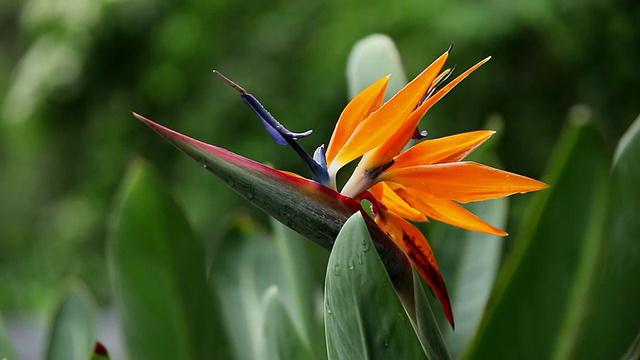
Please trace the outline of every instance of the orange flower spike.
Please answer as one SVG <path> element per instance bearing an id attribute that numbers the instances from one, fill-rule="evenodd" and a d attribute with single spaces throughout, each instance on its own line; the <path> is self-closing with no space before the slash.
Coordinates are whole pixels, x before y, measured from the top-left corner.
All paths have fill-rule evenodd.
<path id="1" fill-rule="evenodd" d="M 402 126 L 405 120 L 413 111 L 442 68 L 450 52 L 446 52 L 381 107 L 360 123 L 334 158 L 329 168 L 329 174 L 335 174 L 343 166 L 367 152 L 383 143 Z"/>
<path id="2" fill-rule="evenodd" d="M 398 185 L 393 184 L 391 187 L 401 199 L 403 199 L 411 207 L 416 209 L 428 217 L 451 225 L 469 230 L 481 232 L 493 235 L 502 236 L 509 235 L 504 231 L 496 228 L 478 217 L 460 205 L 450 200 L 439 197 L 430 193 L 416 190 L 412 188 L 408 188 Z"/>
<path id="3" fill-rule="evenodd" d="M 379 212 L 375 218 L 375 222 L 391 236 L 394 240 L 405 252 L 423 278 L 431 288 L 442 305 L 446 316 L 453 328 L 455 328 L 453 314 L 447 289 L 441 274 L 433 252 L 422 232 L 410 223 L 391 212 L 380 208 Z"/>
<path id="4" fill-rule="evenodd" d="M 369 190 L 372 195 L 381 202 L 382 202 L 387 209 L 404 218 L 413 221 L 424 222 L 428 221 L 427 217 L 420 211 L 412 207 L 392 190 L 385 182 L 381 182 L 376 184 Z"/>
<path id="5" fill-rule="evenodd" d="M 328 164 L 332 164 L 331 163 L 339 151 L 344 145 L 359 124 L 373 112 L 377 110 L 382 105 L 390 76 L 389 75 L 377 81 L 355 96 L 348 104 L 343 111 L 340 116 L 328 145 L 326 152 L 326 159 Z"/>
<path id="6" fill-rule="evenodd" d="M 374 169 L 387 163 L 393 159 L 406 145 L 411 139 L 422 118 L 430 108 L 434 105 L 458 84 L 490 59 L 490 57 L 487 57 L 457 77 L 432 96 L 428 98 L 417 108 L 394 134 L 384 143 L 365 156 L 367 158 L 362 160 L 362 165 L 369 170 Z"/>
<path id="7" fill-rule="evenodd" d="M 394 168 L 422 165 L 428 165 L 438 163 L 444 163 L 461 161 L 463 159 L 492 136 L 496 132 L 491 130 L 482 130 L 457 134 L 435 139 L 425 140 L 415 145 L 395 158 Z"/>
<path id="8" fill-rule="evenodd" d="M 548 188 L 548 184 L 520 175 L 497 169 L 474 162 L 455 162 L 447 163 L 396 168 L 392 167 L 380 175 L 378 180 L 392 182 L 434 194 L 440 197 L 463 203 L 499 198 L 518 193 L 524 193 Z"/>

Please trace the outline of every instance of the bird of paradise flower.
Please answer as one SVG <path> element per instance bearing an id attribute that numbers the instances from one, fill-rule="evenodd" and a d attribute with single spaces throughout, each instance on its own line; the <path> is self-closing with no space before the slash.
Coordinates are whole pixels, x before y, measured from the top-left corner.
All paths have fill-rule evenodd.
<path id="1" fill-rule="evenodd" d="M 446 316 L 454 328 L 454 319 L 447 290 L 431 247 L 422 232 L 408 221 L 425 222 L 430 218 L 466 229 L 503 236 L 507 233 L 490 225 L 467 210 L 459 204 L 497 198 L 544 189 L 548 185 L 536 180 L 463 159 L 493 135 L 494 131 L 473 131 L 436 139 L 422 140 L 428 134 L 418 129 L 419 122 L 428 110 L 466 77 L 490 59 L 484 59 L 445 85 L 453 70 L 442 70 L 450 52 L 450 48 L 388 101 L 382 103 L 390 76 L 380 79 L 355 96 L 342 112 L 327 147 L 319 146 L 312 157 L 296 141 L 310 135 L 312 130 L 301 133 L 291 132 L 276 120 L 254 96 L 218 72 L 213 71 L 239 92 L 242 98 L 260 118 L 269 134 L 278 144 L 291 146 L 309 167 L 313 182 L 291 173 L 275 170 L 220 148 L 197 141 L 157 124 L 139 115 L 134 115 L 224 180 L 237 191 L 265 211 L 322 246 L 330 250 L 337 227 L 346 220 L 345 216 L 361 210 L 360 201 L 370 200 L 376 226 L 368 224 L 373 237 L 380 240 L 380 229 L 401 248 L 441 302 Z M 361 157 L 354 172 L 338 194 L 336 178 L 341 167 Z M 295 221 L 288 206 L 304 198 L 315 204 L 300 211 L 300 204 L 295 206 L 302 216 Z M 422 141 L 403 151 L 412 139 Z M 378 252 L 390 248 L 379 241 Z M 276 206 L 270 199 L 283 205 Z"/>

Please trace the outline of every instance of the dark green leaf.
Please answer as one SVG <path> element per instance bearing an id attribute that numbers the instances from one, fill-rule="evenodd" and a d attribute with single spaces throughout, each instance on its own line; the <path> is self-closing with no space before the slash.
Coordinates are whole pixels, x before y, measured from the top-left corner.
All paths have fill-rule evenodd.
<path id="1" fill-rule="evenodd" d="M 94 333 L 93 306 L 93 301 L 85 288 L 80 283 L 75 283 L 69 287 L 68 293 L 62 301 L 57 310 L 49 335 L 47 350 L 47 360 L 85 360 L 90 358 L 93 352 L 95 340 Z"/>
<path id="2" fill-rule="evenodd" d="M 592 309 L 581 328 L 585 331 L 580 337 L 573 354 L 577 358 L 603 359 L 616 358 L 622 354 L 640 330 L 640 281 L 636 281 L 640 270 L 640 222 L 638 218 L 640 210 L 640 118 L 638 118 L 622 138 L 617 147 L 611 172 L 610 202 L 606 229 L 604 233 L 602 246 L 598 253 L 599 266 L 594 276 L 595 284 L 590 302 Z"/>
<path id="3" fill-rule="evenodd" d="M 504 359 L 543 359 L 566 356 L 566 346 L 574 340 L 580 317 L 584 314 L 585 299 L 597 254 L 604 218 L 609 161 L 600 132 L 583 116 L 584 112 L 576 111 L 553 156 L 546 178 L 551 188 L 536 195 L 514 249 L 501 270 L 479 331 L 467 357 L 475 359 L 499 358 Z"/>
<path id="4" fill-rule="evenodd" d="M 228 342 L 221 328 L 222 322 L 218 313 L 219 308 L 214 299 L 205 278 L 204 252 L 202 244 L 196 240 L 184 214 L 149 166 L 141 161 L 136 161 L 130 169 L 122 186 L 114 230 L 112 235 L 110 260 L 112 265 L 117 298 L 121 310 L 123 330 L 130 359 L 203 359 L 217 357 L 223 358 L 228 356 L 226 346 Z"/>
<path id="5" fill-rule="evenodd" d="M 414 332 L 410 321 L 405 312 L 377 253 L 373 251 L 374 247 L 361 214 L 357 213 L 348 220 L 339 234 L 329 259 L 326 276 L 325 291 L 325 320 L 327 343 L 329 358 L 338 359 L 412 359 L 423 358 L 424 354 Z"/>

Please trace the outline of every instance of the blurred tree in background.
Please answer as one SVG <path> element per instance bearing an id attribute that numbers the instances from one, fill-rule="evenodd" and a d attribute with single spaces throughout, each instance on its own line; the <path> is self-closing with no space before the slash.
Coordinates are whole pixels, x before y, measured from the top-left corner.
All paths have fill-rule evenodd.
<path id="1" fill-rule="evenodd" d="M 464 69 L 490 54 L 493 60 L 428 114 L 423 125 L 433 137 L 481 128 L 488 118 L 503 118 L 504 128 L 498 153 L 506 169 L 533 177 L 540 176 L 569 109 L 577 103 L 589 106 L 613 145 L 640 112 L 637 94 L 640 87 L 640 4 L 632 1 L 461 1 L 357 1 L 347 2 L 277 1 L 269 2 L 138 0 L 4 0 L 0 8 L 0 201 L 0 310 L 39 309 L 47 303 L 62 279 L 74 274 L 87 282 L 103 305 L 110 301 L 105 251 L 106 227 L 114 193 L 128 163 L 139 153 L 160 167 L 201 238 L 213 240 L 220 236 L 233 208 L 263 219 L 267 218 L 204 171 L 192 171 L 192 161 L 164 143 L 130 116 L 129 110 L 146 114 L 170 127 L 262 162 L 269 162 L 282 169 L 306 173 L 301 163 L 287 150 L 272 143 L 253 114 L 229 87 L 211 74 L 212 69 L 220 70 L 257 96 L 281 122 L 294 131 L 316 130 L 307 146 L 327 141 L 347 97 L 345 68 L 348 52 L 357 40 L 372 33 L 387 33 L 397 42 L 410 78 L 455 42 L 451 61 Z M 516 217 L 519 202 L 527 199 L 513 199 Z"/>

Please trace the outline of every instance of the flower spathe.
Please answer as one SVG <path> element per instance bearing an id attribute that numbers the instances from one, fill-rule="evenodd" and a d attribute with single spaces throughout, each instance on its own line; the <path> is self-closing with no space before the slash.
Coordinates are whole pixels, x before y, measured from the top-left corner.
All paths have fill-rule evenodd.
<path id="1" fill-rule="evenodd" d="M 217 72 L 224 80 L 240 92 L 243 99 L 259 117 L 270 135 L 279 144 L 290 145 L 309 167 L 314 181 L 337 191 L 336 177 L 339 170 L 348 163 L 361 158 L 356 169 L 339 193 L 357 201 L 366 199 L 371 202 L 375 222 L 405 253 L 441 302 L 449 322 L 455 326 L 448 293 L 434 255 L 426 238 L 410 221 L 422 222 L 433 219 L 466 229 L 503 236 L 507 233 L 490 225 L 464 208 L 460 203 L 493 199 L 542 189 L 548 186 L 536 180 L 473 162 L 464 161 L 465 157 L 495 133 L 488 130 L 475 131 L 434 139 L 424 140 L 404 151 L 410 140 L 423 138 L 427 134 L 418 130 L 419 122 L 428 110 L 466 77 L 490 59 L 484 59 L 448 83 L 443 84 L 453 71 L 443 68 L 449 54 L 450 48 L 387 102 L 383 101 L 388 84 L 389 76 L 376 81 L 352 99 L 342 112 L 327 147 L 320 146 L 311 157 L 296 141 L 309 135 L 311 131 L 296 133 L 289 131 L 272 116 L 253 95 Z"/>

